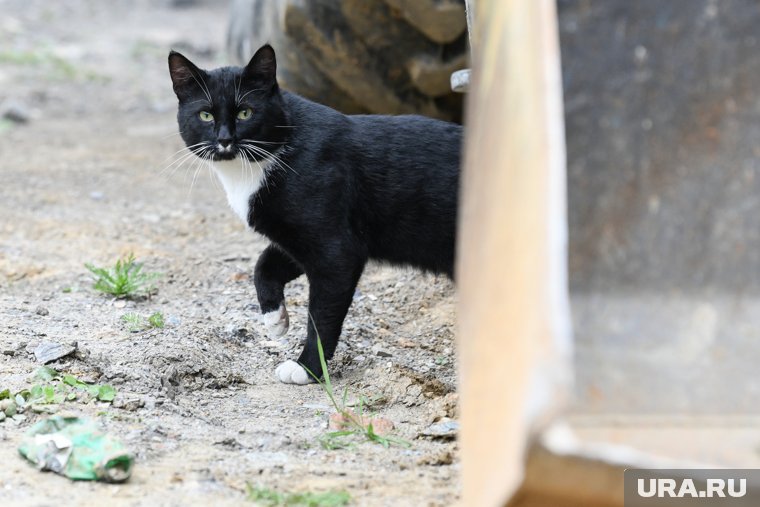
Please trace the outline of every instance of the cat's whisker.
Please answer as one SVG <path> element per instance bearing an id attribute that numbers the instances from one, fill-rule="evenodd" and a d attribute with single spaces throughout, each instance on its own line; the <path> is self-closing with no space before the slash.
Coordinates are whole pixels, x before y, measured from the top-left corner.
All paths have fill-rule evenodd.
<path id="1" fill-rule="evenodd" d="M 160 171 L 159 175 L 167 175 L 167 178 L 170 178 L 176 171 L 180 167 L 188 160 L 191 160 L 193 156 L 198 155 L 193 151 L 188 152 L 183 154 L 177 159 L 171 163 L 166 166 Z"/>
<path id="2" fill-rule="evenodd" d="M 282 168 L 286 168 L 293 172 L 294 174 L 298 175 L 299 173 L 293 168 L 288 164 L 282 160 L 281 153 L 284 153 L 288 146 L 284 143 L 281 149 L 274 152 L 270 153 L 270 157 L 276 164 Z"/>
<path id="3" fill-rule="evenodd" d="M 240 157 L 248 164 L 250 179 L 250 183 L 255 183 L 255 175 L 253 167 L 251 162 L 251 158 L 255 162 L 259 168 L 260 173 L 264 183 L 269 192 L 269 188 L 265 170 L 264 169 L 251 151 L 245 146 L 240 146 L 246 155 L 246 157 Z"/>
<path id="4" fill-rule="evenodd" d="M 214 188 L 222 190 L 224 189 L 220 186 L 220 182 L 216 171 L 214 170 L 213 155 L 210 155 L 208 159 L 208 165 L 209 169 L 208 174 L 212 184 Z"/>
<path id="5" fill-rule="evenodd" d="M 250 177 L 249 185 L 254 179 L 253 169 L 249 159 L 248 160 L 249 153 L 244 146 L 239 148 L 243 151 L 240 158 L 241 160 L 242 171 L 245 175 Z"/>
<path id="6" fill-rule="evenodd" d="M 263 179 L 263 181 L 269 193 L 270 189 L 268 183 L 268 178 L 266 178 L 266 172 L 258 160 L 254 158 L 254 160 L 259 168 L 260 171 Z"/>
<path id="7" fill-rule="evenodd" d="M 266 89 L 260 88 L 256 89 L 254 89 L 250 90 L 241 96 L 237 101 L 237 102 L 238 107 L 245 97 L 252 93 L 259 91 L 263 91 Z"/>
<path id="8" fill-rule="evenodd" d="M 174 136 L 181 135 L 182 133 L 182 131 L 177 131 L 179 132 L 171 133 L 161 137 L 160 139 L 163 140 L 167 139 Z"/>
<path id="9" fill-rule="evenodd" d="M 242 148 L 240 148 L 240 154 L 241 170 L 241 174 L 245 175 L 246 177 L 249 173 L 249 169 L 247 165 L 246 166 L 247 160 L 245 156 L 243 156 Z"/>
<path id="10" fill-rule="evenodd" d="M 185 168 L 186 164 L 190 163 L 194 160 L 193 156 L 188 156 L 183 159 L 177 164 L 173 167 L 167 177 L 167 179 L 172 178 L 179 170 Z M 194 155 L 196 154 L 191 154 Z"/>
<path id="11" fill-rule="evenodd" d="M 198 156 L 204 148 L 203 146 L 199 147 L 195 145 L 191 148 L 187 148 L 187 153 L 180 153 L 184 150 L 178 150 L 180 151 L 171 156 L 174 157 L 179 154 L 177 159 L 165 166 L 159 174 L 162 175 L 169 172 L 168 177 L 171 177 L 176 171 L 180 167 L 189 159 L 193 158 L 193 155 Z M 199 143 L 200 145 L 204 145 L 209 143 Z"/>
<path id="12" fill-rule="evenodd" d="M 199 77 L 201 81 L 200 83 L 196 77 L 195 73 L 191 73 L 193 78 L 204 93 L 209 102 L 210 106 L 213 107 L 213 101 L 211 97 L 210 91 L 204 80 L 202 75 L 198 73 L 198 77 Z M 201 82 L 204 83 L 201 86 Z"/>
<path id="13" fill-rule="evenodd" d="M 249 179 L 249 185 L 251 185 L 256 182 L 255 181 L 255 174 L 253 166 L 250 160 L 246 157 L 242 157 L 242 158 L 247 166 L 247 175 Z"/>
<path id="14" fill-rule="evenodd" d="M 242 83 L 242 74 L 239 78 L 235 80 L 235 100 L 236 106 L 239 106 L 241 101 L 240 96 L 240 87 Z"/>
<path id="15" fill-rule="evenodd" d="M 193 148 L 199 147 L 203 145 L 210 144 L 206 141 L 202 141 L 204 142 L 197 143 L 193 145 L 183 147 L 172 154 L 166 157 L 162 162 L 166 162 L 172 158 L 176 156 L 186 150 L 191 150 L 191 152 Z"/>
<path id="16" fill-rule="evenodd" d="M 258 146 L 248 143 L 241 143 L 241 145 L 244 145 L 251 149 L 256 153 L 262 156 L 266 159 L 274 163 L 283 170 L 287 169 L 291 170 L 294 174 L 298 175 L 298 172 L 285 162 L 281 158 L 276 152 L 269 152 Z"/>
<path id="17" fill-rule="evenodd" d="M 267 151 L 262 148 L 250 143 L 241 143 L 241 145 L 246 147 L 251 153 L 257 154 L 266 159 L 270 159 L 271 153 Z"/>
<path id="18" fill-rule="evenodd" d="M 209 148 L 208 146 L 204 146 L 199 148 L 193 149 L 191 155 L 195 155 L 195 158 L 191 156 L 186 158 L 179 164 L 175 168 L 175 170 L 180 168 L 185 163 L 189 160 L 191 160 L 189 168 L 191 172 L 195 166 L 197 162 L 202 156 Z"/>
<path id="19" fill-rule="evenodd" d="M 248 155 L 251 155 L 254 160 L 256 159 L 255 155 L 259 155 L 263 158 L 269 160 L 270 153 L 263 149 L 252 144 L 248 143 L 240 143 L 240 146 L 246 147 Z"/>
<path id="20" fill-rule="evenodd" d="M 208 157 L 210 157 L 213 152 L 212 148 L 207 148 L 200 154 L 198 159 L 194 166 L 194 171 L 188 195 L 191 195 L 193 189 L 199 173 L 208 163 Z"/>
<path id="21" fill-rule="evenodd" d="M 247 139 L 245 142 L 268 145 L 283 145 L 287 143 L 285 142 L 274 142 L 255 140 L 251 139 Z"/>

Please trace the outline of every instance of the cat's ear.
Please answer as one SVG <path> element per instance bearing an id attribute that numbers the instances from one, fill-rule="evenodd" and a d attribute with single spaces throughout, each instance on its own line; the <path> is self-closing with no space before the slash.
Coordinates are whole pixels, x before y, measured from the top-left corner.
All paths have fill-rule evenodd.
<path id="1" fill-rule="evenodd" d="M 175 51 L 171 51 L 168 58 L 169 70 L 173 85 L 174 92 L 180 100 L 187 98 L 194 91 L 200 88 L 200 83 L 202 80 L 202 71 L 183 55 Z"/>
<path id="2" fill-rule="evenodd" d="M 259 87 L 276 88 L 276 58 L 274 49 L 267 43 L 258 50 L 244 69 L 243 79 L 253 83 Z"/>

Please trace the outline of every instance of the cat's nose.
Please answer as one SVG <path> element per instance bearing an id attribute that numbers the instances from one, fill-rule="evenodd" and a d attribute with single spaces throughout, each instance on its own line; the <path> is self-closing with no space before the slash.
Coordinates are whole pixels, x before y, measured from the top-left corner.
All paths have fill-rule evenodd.
<path id="1" fill-rule="evenodd" d="M 218 139 L 218 141 L 219 145 L 224 149 L 228 149 L 231 145 L 232 143 L 232 139 L 228 138 L 222 138 Z"/>

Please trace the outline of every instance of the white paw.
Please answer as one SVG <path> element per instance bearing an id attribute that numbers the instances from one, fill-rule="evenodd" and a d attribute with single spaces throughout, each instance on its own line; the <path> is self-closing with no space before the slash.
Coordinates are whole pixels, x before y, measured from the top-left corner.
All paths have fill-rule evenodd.
<path id="1" fill-rule="evenodd" d="M 294 384 L 303 385 L 315 382 L 312 376 L 300 365 L 294 361 L 289 360 L 279 365 L 276 369 L 276 375 L 281 382 L 288 384 Z"/>
<path id="2" fill-rule="evenodd" d="M 267 335 L 271 338 L 277 338 L 282 336 L 287 332 L 289 325 L 289 318 L 287 310 L 284 304 L 281 304 L 278 309 L 264 314 L 261 316 L 261 320 L 265 327 Z"/>

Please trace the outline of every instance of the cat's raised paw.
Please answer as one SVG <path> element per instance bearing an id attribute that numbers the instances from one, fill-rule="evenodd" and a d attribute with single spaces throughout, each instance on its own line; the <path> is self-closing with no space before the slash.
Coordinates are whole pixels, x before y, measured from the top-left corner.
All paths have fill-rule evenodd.
<path id="1" fill-rule="evenodd" d="M 289 325 L 289 318 L 287 310 L 284 304 L 281 304 L 278 309 L 267 313 L 264 313 L 261 318 L 263 324 L 266 330 L 267 335 L 271 338 L 277 338 L 283 336 L 288 331 Z"/>
<path id="2" fill-rule="evenodd" d="M 276 369 L 276 375 L 281 382 L 288 384 L 294 384 L 303 385 L 315 382 L 313 378 L 301 365 L 294 361 L 289 360 L 279 365 Z"/>

